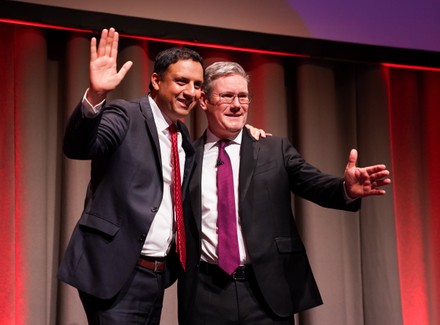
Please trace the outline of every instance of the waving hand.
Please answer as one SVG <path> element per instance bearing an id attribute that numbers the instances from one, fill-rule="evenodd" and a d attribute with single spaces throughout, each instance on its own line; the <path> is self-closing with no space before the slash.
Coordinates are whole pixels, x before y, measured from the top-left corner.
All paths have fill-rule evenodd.
<path id="1" fill-rule="evenodd" d="M 118 72 L 117 67 L 117 59 L 118 51 L 119 35 L 113 27 L 108 30 L 103 28 L 98 46 L 96 46 L 97 42 L 96 38 L 92 38 L 90 46 L 90 85 L 87 98 L 94 106 L 106 98 L 106 95 L 117 87 L 123 79 L 131 67 L 133 63 L 132 61 L 126 61 Z"/>

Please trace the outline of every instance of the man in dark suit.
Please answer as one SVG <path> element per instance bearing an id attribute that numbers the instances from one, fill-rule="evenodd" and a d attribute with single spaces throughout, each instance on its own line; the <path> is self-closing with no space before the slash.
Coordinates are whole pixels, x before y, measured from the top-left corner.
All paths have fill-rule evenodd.
<path id="1" fill-rule="evenodd" d="M 248 76 L 239 64 L 228 62 L 217 62 L 206 68 L 203 92 L 200 105 L 207 115 L 208 128 L 203 136 L 195 142 L 196 159 L 184 205 L 188 249 L 187 272 L 181 274 L 178 283 L 179 307 L 179 321 L 181 325 L 202 325 L 250 324 L 255 325 L 294 324 L 294 313 L 322 304 L 321 298 L 310 267 L 304 246 L 299 235 L 291 208 L 291 193 L 312 201 L 324 207 L 354 211 L 360 208 L 360 197 L 386 194 L 380 187 L 390 183 L 385 165 L 376 165 L 364 168 L 356 168 L 357 152 L 352 149 L 343 178 L 325 174 L 305 161 L 287 139 L 273 136 L 255 141 L 244 127 L 249 106 Z M 217 192 L 224 192 L 222 182 L 232 176 L 233 201 L 227 201 L 228 195 L 217 196 Z M 232 175 L 215 179 L 222 168 L 229 165 L 231 161 Z M 225 206 L 232 206 L 232 221 L 224 222 Z M 219 151 L 221 139 L 227 139 L 226 152 L 228 157 Z M 235 222 L 237 227 L 226 237 L 223 229 Z M 235 255 L 235 261 L 224 262 Z M 226 241 L 230 248 L 222 247 Z M 227 254 L 219 254 L 228 249 Z"/>
<path id="2" fill-rule="evenodd" d="M 95 37 L 91 41 L 90 86 L 83 99 L 75 109 L 68 122 L 64 139 L 64 153 L 69 158 L 91 160 L 91 178 L 87 191 L 83 212 L 75 228 L 60 266 L 59 279 L 77 288 L 90 324 L 159 324 L 164 291 L 176 278 L 178 268 L 185 265 L 185 247 L 179 247 L 178 252 L 182 257 L 180 265 L 176 252 L 175 235 L 176 224 L 175 219 L 175 195 L 173 190 L 180 190 L 181 181 L 175 180 L 174 175 L 182 179 L 183 194 L 188 182 L 188 172 L 192 166 L 194 154 L 187 128 L 178 119 L 187 116 L 200 100 L 203 77 L 203 61 L 199 54 L 186 48 L 174 48 L 163 51 L 157 55 L 150 81 L 150 93 L 142 98 L 130 101 L 121 100 L 105 103 L 106 95 L 116 88 L 132 65 L 129 60 L 118 72 L 116 66 L 118 33 L 112 28 L 103 30 L 97 47 Z M 177 151 L 175 156 L 181 167 L 181 175 L 172 169 L 171 158 L 172 147 L 169 134 L 174 133 L 177 125 Z"/>

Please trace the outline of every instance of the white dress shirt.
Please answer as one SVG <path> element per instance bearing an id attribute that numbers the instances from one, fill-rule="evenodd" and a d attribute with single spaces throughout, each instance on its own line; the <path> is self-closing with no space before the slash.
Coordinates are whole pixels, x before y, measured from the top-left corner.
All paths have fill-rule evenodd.
<path id="1" fill-rule="evenodd" d="M 174 237 L 175 229 L 175 215 L 173 207 L 172 192 L 172 175 L 171 152 L 171 140 L 169 130 L 169 126 L 172 122 L 164 115 L 152 98 L 148 96 L 158 134 L 160 147 L 160 151 L 162 163 L 163 185 L 163 196 L 161 204 L 157 213 L 153 220 L 142 249 L 141 254 L 146 256 L 155 257 L 165 257 L 169 251 L 172 242 Z M 82 106 L 84 117 L 92 118 L 100 112 L 104 101 L 97 105 L 93 106 L 86 99 L 87 91 L 83 98 Z M 185 153 L 182 147 L 182 135 L 178 131 L 178 143 L 180 167 L 182 174 L 185 162 Z M 180 179 L 183 180 L 183 174 Z"/>
<path id="2" fill-rule="evenodd" d="M 217 209 L 217 188 L 216 181 L 217 169 L 216 165 L 218 156 L 218 147 L 217 143 L 219 139 L 207 129 L 206 142 L 204 146 L 204 152 L 202 168 L 202 180 L 201 189 L 202 211 L 202 247 L 201 260 L 214 264 L 218 264 L 218 257 L 217 248 L 218 244 Z M 233 141 L 225 148 L 230 158 L 232 166 L 234 186 L 235 205 L 237 213 L 236 217 L 237 221 L 237 231 L 240 256 L 240 264 L 243 265 L 249 263 L 241 229 L 240 220 L 238 216 L 238 194 L 239 180 L 240 152 L 242 133 L 241 131 L 235 138 L 229 140 Z"/>

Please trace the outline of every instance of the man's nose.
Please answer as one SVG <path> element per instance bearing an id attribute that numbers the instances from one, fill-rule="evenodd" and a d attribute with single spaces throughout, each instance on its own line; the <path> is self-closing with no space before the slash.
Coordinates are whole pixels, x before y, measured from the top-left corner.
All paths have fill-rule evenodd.
<path id="1" fill-rule="evenodd" d="M 193 83 L 188 83 L 185 88 L 184 90 L 184 94 L 187 96 L 195 97 L 197 93 L 198 90 Z"/>
<path id="2" fill-rule="evenodd" d="M 231 107 L 231 108 L 238 109 L 242 108 L 241 107 L 241 102 L 240 104 L 238 96 L 234 96 L 234 97 L 231 104 L 230 103 Z"/>

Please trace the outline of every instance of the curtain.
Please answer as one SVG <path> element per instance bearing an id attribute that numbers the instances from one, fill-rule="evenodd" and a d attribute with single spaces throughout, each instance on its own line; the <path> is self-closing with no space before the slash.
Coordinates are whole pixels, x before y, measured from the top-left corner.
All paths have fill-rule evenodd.
<path id="1" fill-rule="evenodd" d="M 384 162 L 392 172 L 393 181 L 386 196 L 363 199 L 361 212 L 353 213 L 325 209 L 295 197 L 293 207 L 324 302 L 321 306 L 295 316 L 298 324 L 376 325 L 381 324 L 436 324 L 439 320 L 439 220 L 439 135 L 440 73 L 387 67 L 360 63 L 285 57 L 194 47 L 205 59 L 207 64 L 220 60 L 238 61 L 251 75 L 252 100 L 248 123 L 277 135 L 287 136 L 307 160 L 325 172 L 342 175 L 351 148 L 358 148 L 360 166 Z M 65 159 L 62 152 L 62 137 L 66 120 L 88 86 L 89 34 L 1 23 L 0 28 L 0 90 L 1 94 L 0 135 L 0 223 L 1 246 L 0 323 L 5 324 L 87 324 L 76 290 L 56 280 L 58 264 L 81 211 L 90 170 L 89 162 Z M 133 98 L 143 96 L 147 92 L 153 59 L 158 51 L 174 44 L 121 38 L 119 61 L 133 60 L 134 65 L 122 83 L 110 98 Z M 168 325 L 177 324 L 176 285 L 166 290 L 162 323 Z M 207 126 L 202 112 L 196 108 L 185 121 L 195 139 Z"/>
<path id="2" fill-rule="evenodd" d="M 390 108 L 392 142 L 393 170 L 395 182 L 395 214 L 397 235 L 398 261 L 402 299 L 403 318 L 406 324 L 438 324 L 440 320 L 439 308 L 440 298 L 439 274 L 440 270 L 440 202 L 440 175 L 439 171 L 440 157 L 440 95 L 440 73 L 430 71 L 403 71 L 396 69 L 390 69 L 387 74 Z"/>

